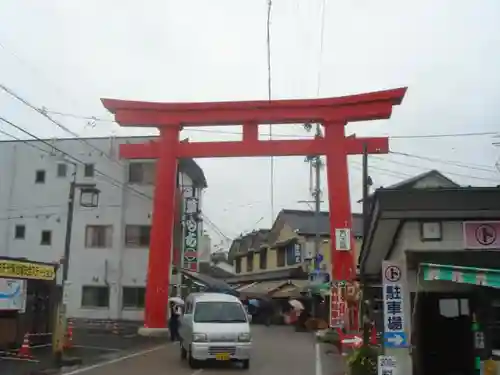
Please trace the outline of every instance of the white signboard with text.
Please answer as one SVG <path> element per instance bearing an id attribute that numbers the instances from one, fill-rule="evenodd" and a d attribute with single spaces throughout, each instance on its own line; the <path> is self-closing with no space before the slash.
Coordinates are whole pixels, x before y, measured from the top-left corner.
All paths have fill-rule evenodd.
<path id="1" fill-rule="evenodd" d="M 382 269 L 383 289 L 384 317 L 384 347 L 389 348 L 402 348 L 407 346 L 407 340 L 405 331 L 404 302 L 404 284 L 402 267 L 398 263 L 384 261 Z"/>
<path id="2" fill-rule="evenodd" d="M 335 236 L 336 250 L 339 251 L 350 251 L 351 249 L 351 230 L 348 228 L 338 228 L 336 229 L 335 230 Z"/>
<path id="3" fill-rule="evenodd" d="M 393 356 L 378 355 L 378 375 L 397 375 L 397 365 L 396 358 Z"/>
<path id="4" fill-rule="evenodd" d="M 20 312 L 24 313 L 26 306 L 26 289 L 27 285 L 25 280 L 0 278 L 0 310 L 16 310 Z"/>

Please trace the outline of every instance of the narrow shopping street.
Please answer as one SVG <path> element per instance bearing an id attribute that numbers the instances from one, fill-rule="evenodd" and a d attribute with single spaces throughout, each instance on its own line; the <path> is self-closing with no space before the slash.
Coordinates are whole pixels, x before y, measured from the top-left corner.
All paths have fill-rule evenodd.
<path id="1" fill-rule="evenodd" d="M 316 343 L 312 333 L 297 333 L 290 327 L 273 327 L 253 326 L 254 344 L 254 354 L 249 372 L 239 368 L 238 364 L 228 365 L 209 364 L 204 368 L 197 370 L 190 369 L 186 361 L 181 361 L 178 346 L 174 344 L 168 344 L 111 360 L 90 367 L 69 371 L 65 375 L 75 375 L 79 374 L 92 375 L 137 375 L 141 374 L 154 375 L 184 375 L 224 373 L 228 375 L 246 373 L 250 375 L 282 375 L 307 374 L 316 375 L 331 374 L 333 369 L 321 365 L 322 360 L 318 353 L 319 347 Z M 332 360 L 322 362 L 331 366 Z"/>

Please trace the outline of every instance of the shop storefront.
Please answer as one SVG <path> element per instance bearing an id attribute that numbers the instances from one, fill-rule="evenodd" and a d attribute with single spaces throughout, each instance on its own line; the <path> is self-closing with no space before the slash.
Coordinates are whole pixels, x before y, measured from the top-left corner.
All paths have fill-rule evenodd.
<path id="1" fill-rule="evenodd" d="M 54 321 L 54 311 L 57 298 L 56 277 L 57 265 L 30 261 L 22 259 L 0 257 L 0 347 L 5 348 L 18 346 L 25 333 L 38 334 L 37 339 L 41 343 L 45 341 L 50 342 L 52 329 Z M 36 345 L 39 342 L 31 342 Z"/>

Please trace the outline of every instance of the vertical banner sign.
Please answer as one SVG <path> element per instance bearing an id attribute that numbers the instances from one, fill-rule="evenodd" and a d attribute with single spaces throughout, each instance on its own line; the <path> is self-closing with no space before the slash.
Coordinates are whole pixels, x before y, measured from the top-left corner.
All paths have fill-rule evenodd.
<path id="1" fill-rule="evenodd" d="M 198 272 L 198 260 L 199 228 L 199 199 L 195 195 L 195 189 L 192 187 L 185 187 L 183 191 L 184 206 L 183 219 L 183 249 L 182 268 L 194 272 Z"/>
<path id="2" fill-rule="evenodd" d="M 402 348 L 407 347 L 407 339 L 405 330 L 404 307 L 404 285 L 403 274 L 401 266 L 395 263 L 384 261 L 382 269 L 383 289 L 384 317 L 384 348 Z"/>
<path id="3" fill-rule="evenodd" d="M 392 356 L 379 355 L 378 358 L 378 375 L 395 375 L 397 374 L 396 369 L 397 371 L 396 358 Z"/>
<path id="4" fill-rule="evenodd" d="M 330 327 L 334 328 L 338 328 L 343 327 L 344 323 L 344 318 L 346 310 L 346 304 L 342 297 L 339 285 L 333 285 L 331 288 L 331 295 L 330 318 Z"/>
<path id="5" fill-rule="evenodd" d="M 294 248 L 295 264 L 298 264 L 302 262 L 302 250 L 301 245 L 297 243 L 298 244 L 295 244 Z"/>

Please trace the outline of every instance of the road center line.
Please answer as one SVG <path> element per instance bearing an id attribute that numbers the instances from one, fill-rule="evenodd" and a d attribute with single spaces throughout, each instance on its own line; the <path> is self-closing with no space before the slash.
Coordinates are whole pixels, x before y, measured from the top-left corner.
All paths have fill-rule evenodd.
<path id="1" fill-rule="evenodd" d="M 73 347 L 78 348 L 89 349 L 93 350 L 112 351 L 122 351 L 123 349 L 112 348 L 96 346 L 80 345 L 73 345 Z"/>
<path id="2" fill-rule="evenodd" d="M 323 375 L 322 363 L 321 356 L 321 348 L 319 343 L 315 343 L 315 375 Z"/>

